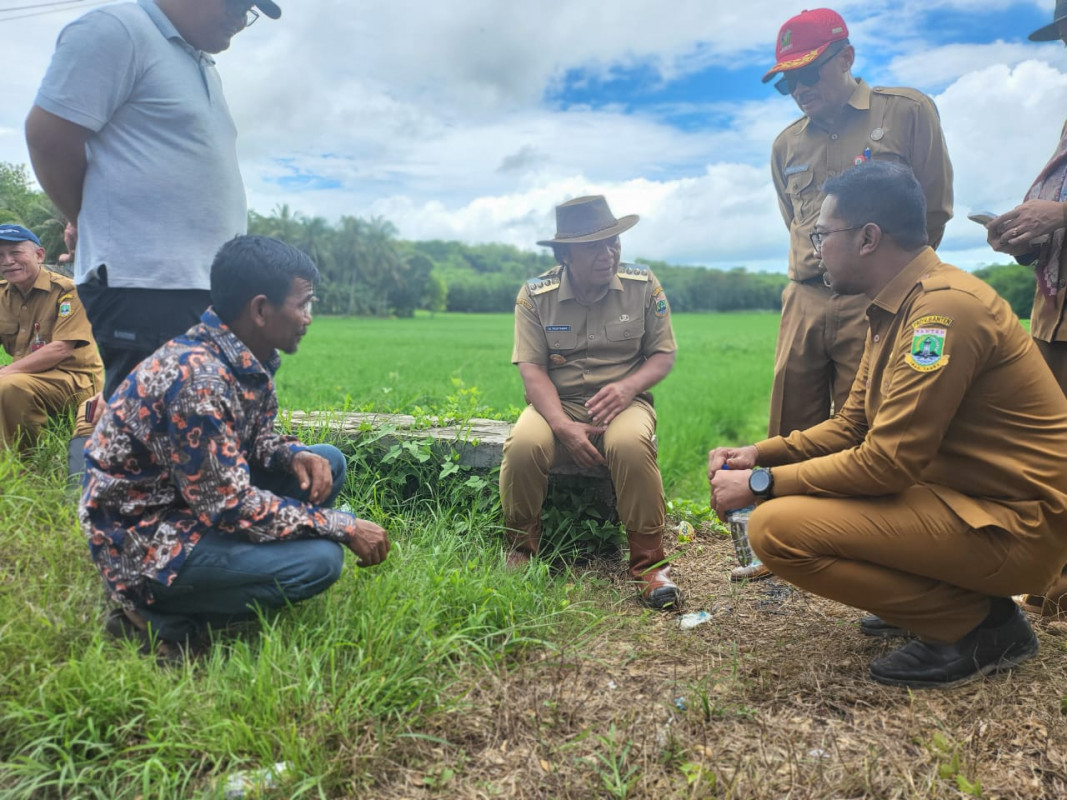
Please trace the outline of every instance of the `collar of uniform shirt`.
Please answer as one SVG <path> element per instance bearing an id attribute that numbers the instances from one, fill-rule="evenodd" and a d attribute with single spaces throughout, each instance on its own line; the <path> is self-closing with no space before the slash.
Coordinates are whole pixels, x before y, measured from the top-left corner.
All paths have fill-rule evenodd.
<path id="1" fill-rule="evenodd" d="M 927 247 L 885 285 L 874 300 L 873 304 L 893 314 L 897 313 L 915 286 L 926 274 L 930 269 L 938 264 L 939 260 L 932 248 Z"/>

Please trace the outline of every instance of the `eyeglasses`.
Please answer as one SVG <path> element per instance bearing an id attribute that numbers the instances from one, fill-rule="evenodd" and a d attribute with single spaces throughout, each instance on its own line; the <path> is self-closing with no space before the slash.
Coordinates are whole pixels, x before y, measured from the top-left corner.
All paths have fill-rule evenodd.
<path id="1" fill-rule="evenodd" d="M 832 233 L 848 231 L 861 229 L 866 226 L 861 225 L 826 231 L 818 231 L 808 234 L 816 254 L 821 253 L 822 245 L 824 238 Z"/>
<path id="2" fill-rule="evenodd" d="M 251 27 L 259 17 L 261 15 L 245 0 L 223 0 L 228 13 L 236 17 L 242 15 L 244 16 L 244 28 Z"/>
<path id="3" fill-rule="evenodd" d="M 800 84 L 807 86 L 814 86 L 821 80 L 821 69 L 840 54 L 848 44 L 847 40 L 835 43 L 827 49 L 820 60 L 805 67 L 787 72 L 774 84 L 779 93 L 787 96 L 792 94 Z"/>

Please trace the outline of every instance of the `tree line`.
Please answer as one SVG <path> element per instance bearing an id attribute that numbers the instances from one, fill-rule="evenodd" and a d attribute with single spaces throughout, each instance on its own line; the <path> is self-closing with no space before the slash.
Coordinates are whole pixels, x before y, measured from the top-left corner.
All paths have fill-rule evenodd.
<path id="1" fill-rule="evenodd" d="M 469 313 L 510 312 L 521 283 L 556 265 L 549 252 L 529 252 L 504 244 L 469 245 L 453 241 L 407 241 L 398 239 L 395 225 L 380 217 L 365 219 L 345 215 L 334 224 L 319 216 L 309 217 L 282 205 L 268 215 L 249 212 L 249 233 L 275 237 L 305 251 L 316 263 L 323 277 L 318 289 L 320 314 L 411 317 L 416 310 L 465 312 Z M 747 310 L 780 310 L 780 296 L 788 278 L 783 274 L 748 272 L 743 266 L 728 270 L 671 265 L 661 261 L 637 259 L 654 270 L 675 312 L 717 312 Z M 36 231 L 52 264 L 64 252 L 63 235 L 64 221 L 46 195 L 35 188 L 25 165 L 0 162 L 0 223 L 15 222 Z M 975 272 L 1008 300 L 1019 317 L 1029 318 L 1035 283 L 1032 269 L 1013 264 L 985 267 Z"/>

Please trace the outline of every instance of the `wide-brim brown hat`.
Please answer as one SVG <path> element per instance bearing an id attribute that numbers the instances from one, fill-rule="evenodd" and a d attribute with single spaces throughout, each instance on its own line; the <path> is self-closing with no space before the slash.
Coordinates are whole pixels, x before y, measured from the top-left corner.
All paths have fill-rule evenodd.
<path id="1" fill-rule="evenodd" d="M 1053 22 L 1045 26 L 1030 34 L 1028 38 L 1032 41 L 1052 41 L 1059 40 L 1061 37 L 1059 30 L 1059 23 L 1067 18 L 1067 0 L 1057 0 L 1053 16 Z"/>
<path id="2" fill-rule="evenodd" d="M 575 198 L 556 207 L 557 232 L 554 238 L 538 241 L 538 245 L 549 246 L 556 244 L 563 244 L 593 242 L 611 238 L 633 227 L 639 220 L 639 215 L 627 215 L 617 219 L 610 210 L 604 197 L 600 195 Z"/>

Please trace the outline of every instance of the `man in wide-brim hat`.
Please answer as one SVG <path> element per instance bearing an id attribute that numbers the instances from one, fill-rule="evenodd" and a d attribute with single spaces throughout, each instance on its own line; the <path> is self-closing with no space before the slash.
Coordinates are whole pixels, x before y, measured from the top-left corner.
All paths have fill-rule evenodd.
<path id="1" fill-rule="evenodd" d="M 500 477 L 500 492 L 510 544 L 509 567 L 522 567 L 538 550 L 541 534 L 541 516 L 549 472 L 558 454 L 565 452 L 581 468 L 607 464 L 615 487 L 619 516 L 626 529 L 630 553 L 629 572 L 643 601 L 656 608 L 678 608 L 682 595 L 671 580 L 663 546 L 665 503 L 655 444 L 656 417 L 649 390 L 671 372 L 676 349 L 665 292 L 647 267 L 621 263 L 620 234 L 637 224 L 637 215 L 614 218 L 603 195 L 575 198 L 556 207 L 556 236 L 537 243 L 552 247 L 559 266 L 525 283 L 516 298 L 513 361 L 519 368 L 529 406 L 523 411 L 505 445 Z"/>

